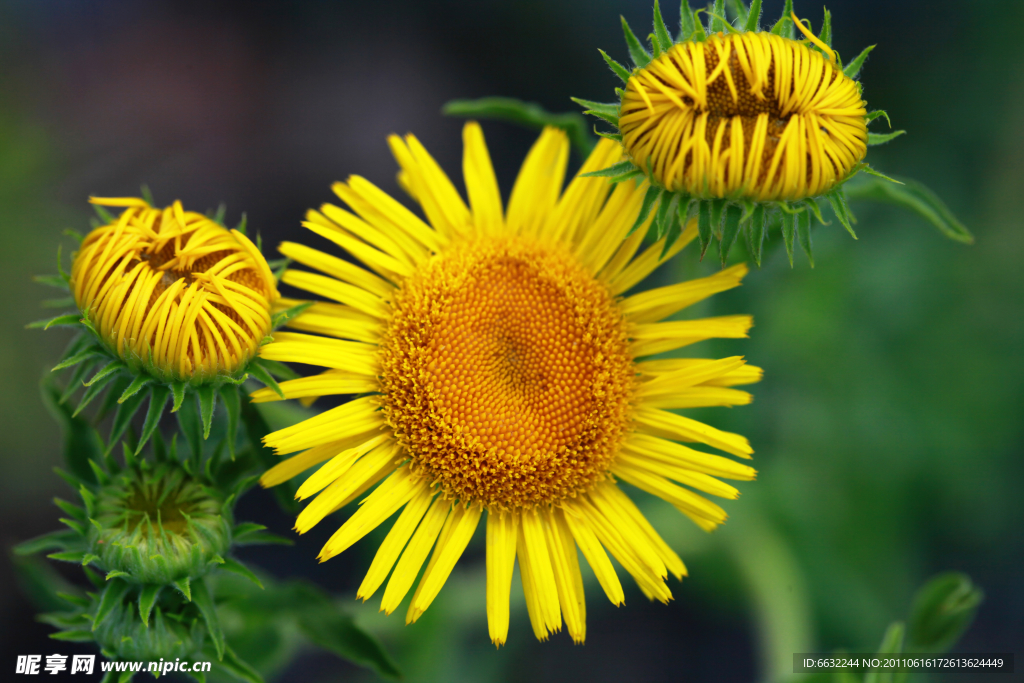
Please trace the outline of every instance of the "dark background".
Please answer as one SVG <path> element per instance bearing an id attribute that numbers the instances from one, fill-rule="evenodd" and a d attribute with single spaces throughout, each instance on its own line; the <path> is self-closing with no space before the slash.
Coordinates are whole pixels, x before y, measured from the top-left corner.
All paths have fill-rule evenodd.
<path id="1" fill-rule="evenodd" d="M 691 570 L 671 605 L 649 604 L 630 582 L 625 608 L 613 609 L 591 585 L 586 646 L 573 646 L 565 633 L 538 644 L 516 591 L 510 644 L 496 653 L 486 637 L 482 548 L 474 545 L 424 619 L 407 628 L 402 615 L 377 616 L 376 600 L 350 608 L 392 650 L 409 681 L 741 681 L 786 679 L 794 651 L 872 650 L 891 620 L 905 617 L 914 589 L 939 570 L 967 571 L 988 595 L 960 650 L 1008 652 L 1024 643 L 1022 396 L 1024 332 L 1024 52 L 1019 48 L 1024 2 L 835 1 L 829 2 L 839 54 L 850 60 L 865 45 L 878 44 L 862 74 L 866 99 L 910 134 L 869 153 L 869 162 L 886 172 L 919 178 L 941 194 L 979 239 L 970 247 L 947 241 L 917 217 L 887 207 L 857 206 L 859 242 L 836 225 L 816 229 L 816 269 L 799 256 L 792 271 L 779 248 L 736 290 L 698 309 L 699 314 L 753 313 L 756 323 L 749 341 L 705 345 L 697 354 L 743 354 L 768 371 L 752 406 L 700 416 L 751 437 L 760 474 L 728 508 L 731 520 L 707 537 L 666 506 L 644 501 L 645 509 Z M 440 116 L 441 105 L 451 98 L 507 95 L 539 102 L 554 112 L 575 109 L 568 96 L 608 101 L 617 82 L 594 48 L 627 61 L 618 15 L 646 35 L 651 19 L 647 0 L 539 2 L 237 2 L 0 0 L 0 378 L 0 539 L 6 547 L 57 526 L 53 495 L 71 495 L 51 470 L 59 461 L 59 434 L 38 397 L 38 382 L 66 344 L 64 332 L 23 329 L 53 292 L 30 281 L 33 274 L 51 272 L 64 228 L 87 229 L 87 195 L 133 195 L 147 182 L 160 204 L 180 198 L 188 209 L 204 210 L 225 202 L 232 222 L 244 211 L 268 247 L 288 238 L 327 248 L 298 225 L 305 209 L 332 200 L 329 184 L 356 172 L 399 196 L 385 135 L 413 131 L 460 184 L 461 122 Z M 334 528 L 324 523 L 292 548 L 247 551 L 244 557 L 282 577 L 307 576 L 349 600 L 375 550 L 371 539 L 322 566 L 313 558 Z M 5 560 L 0 571 L 1 670 L 12 671 L 16 654 L 83 651 L 47 639 Z M 505 194 L 535 134 L 492 122 L 484 128 Z M 280 675 L 283 681 L 365 680 L 369 675 L 328 655 L 309 653 Z M 262 491 L 243 498 L 238 515 L 287 533 L 291 523 Z M 665 281 L 713 272 L 688 251 L 654 277 Z M 821 4 L 798 0 L 796 10 L 820 28 Z M 783 1 L 770 0 L 765 15 L 776 18 Z"/>

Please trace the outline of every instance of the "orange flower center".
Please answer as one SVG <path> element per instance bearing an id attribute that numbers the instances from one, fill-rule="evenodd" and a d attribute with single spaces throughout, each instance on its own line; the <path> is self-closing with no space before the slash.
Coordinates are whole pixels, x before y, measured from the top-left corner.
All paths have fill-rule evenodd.
<path id="1" fill-rule="evenodd" d="M 392 320 L 382 346 L 383 390 L 387 416 L 418 468 L 442 484 L 447 496 L 503 508 L 550 503 L 584 491 L 604 476 L 624 432 L 634 373 L 623 320 L 611 294 L 560 247 L 520 238 L 503 238 L 465 242 L 424 265 L 397 293 Z"/>

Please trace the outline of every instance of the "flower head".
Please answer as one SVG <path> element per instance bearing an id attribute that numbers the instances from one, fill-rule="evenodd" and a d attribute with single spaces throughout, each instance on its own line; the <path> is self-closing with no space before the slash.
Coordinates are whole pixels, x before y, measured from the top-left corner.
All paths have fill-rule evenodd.
<path id="1" fill-rule="evenodd" d="M 871 47 L 845 67 L 831 46 L 831 19 L 827 9 L 820 35 L 815 35 L 795 14 L 788 0 L 781 19 L 768 31 L 759 30 L 761 1 L 755 0 L 750 7 L 740 2 L 729 3 L 732 17 L 726 20 L 723 2 L 708 10 L 706 28 L 684 0 L 678 38 L 671 38 L 656 1 L 650 53 L 643 47 L 623 20 L 626 39 L 635 66 L 631 71 L 602 52 L 609 66 L 625 82 L 617 103 L 605 104 L 576 99 L 590 113 L 614 125 L 617 132 L 604 135 L 621 142 L 625 159 L 595 173 L 617 181 L 644 176 L 650 183 L 650 192 L 635 228 L 657 202 L 661 209 L 653 222 L 657 234 L 678 235 L 691 215 L 699 216 L 699 237 L 704 250 L 717 237 L 723 264 L 740 231 L 746 232 L 751 253 L 759 264 L 764 236 L 771 227 L 783 233 L 791 260 L 795 235 L 811 259 L 811 215 L 823 222 L 816 199 L 827 199 L 841 224 L 853 234 L 852 219 L 842 185 L 860 171 L 875 173 L 863 160 L 869 145 L 886 142 L 904 131 L 886 135 L 868 134 L 868 123 L 886 113 L 867 111 L 860 82 L 855 80 Z"/>
<path id="2" fill-rule="evenodd" d="M 426 222 L 363 178 L 354 177 L 332 188 L 354 212 L 329 204 L 307 214 L 306 227 L 346 250 L 360 265 L 293 242 L 280 245 L 281 253 L 320 272 L 288 270 L 281 281 L 331 300 L 315 304 L 288 324 L 301 332 L 281 332 L 261 351 L 266 358 L 327 367 L 321 375 L 285 381 L 280 388 L 289 399 L 346 393 L 366 395 L 266 437 L 266 444 L 288 458 L 263 475 L 263 486 L 276 485 L 320 464 L 298 489 L 298 498 L 313 500 L 300 514 L 295 528 L 303 534 L 337 509 L 373 490 L 322 549 L 321 561 L 339 554 L 401 509 L 357 593 L 365 601 L 387 581 L 381 608 L 389 613 L 398 607 L 427 563 L 406 615 L 412 623 L 432 604 L 486 512 L 488 623 L 493 643 L 506 642 L 513 566 L 518 559 L 533 632 L 542 640 L 565 624 L 575 642 L 585 638 L 585 606 L 577 547 L 589 562 L 611 602 L 621 604 L 624 593 L 607 554 L 613 555 L 651 599 L 670 600 L 666 577 L 683 577 L 687 569 L 619 486 L 621 480 L 661 497 L 709 531 L 725 520 L 725 510 L 693 490 L 733 499 L 739 492 L 717 478 L 754 479 L 753 468 L 676 442 L 697 442 L 745 459 L 753 452 L 745 439 L 677 414 L 669 409 L 748 403 L 751 395 L 730 387 L 759 380 L 760 372 L 739 358 L 642 360 L 707 338 L 744 338 L 752 322 L 747 315 L 659 323 L 694 302 L 738 285 L 747 269 L 741 265 L 701 279 L 621 297 L 697 236 L 693 222 L 673 244 L 663 238 L 644 249 L 641 231 L 627 237 L 644 201 L 647 184 L 577 176 L 562 191 L 569 146 L 563 131 L 546 128 L 527 157 L 504 209 L 480 127 L 471 122 L 464 128 L 464 170 L 469 206 L 415 136 L 389 139 L 401 169 L 399 180 L 425 212 Z M 621 155 L 618 144 L 602 140 L 583 165 L 583 173 L 604 167 Z M 276 400 L 276 393 L 260 389 L 254 401 Z"/>
<path id="3" fill-rule="evenodd" d="M 117 219 L 88 233 L 73 262 L 70 285 L 78 308 L 89 318 L 104 344 L 128 366 L 142 367 L 156 379 L 166 382 L 178 381 L 196 385 L 241 374 L 271 330 L 270 304 L 277 296 L 275 279 L 257 247 L 239 230 L 228 230 L 202 214 L 184 211 L 179 201 L 164 209 L 152 208 L 143 198 L 90 199 L 93 204 L 126 208 Z"/>

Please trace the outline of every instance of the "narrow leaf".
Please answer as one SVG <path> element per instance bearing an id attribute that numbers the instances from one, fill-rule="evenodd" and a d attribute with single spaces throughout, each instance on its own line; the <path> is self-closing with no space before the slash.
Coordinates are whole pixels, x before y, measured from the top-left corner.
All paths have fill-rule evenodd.
<path id="1" fill-rule="evenodd" d="M 950 572 L 938 576 L 927 582 L 915 595 L 908 625 L 908 650 L 943 653 L 953 646 L 973 620 L 977 610 L 983 599 L 983 592 L 974 586 L 966 574 Z"/>
<path id="2" fill-rule="evenodd" d="M 137 375 L 116 401 L 120 404 L 124 402 L 136 394 L 145 386 L 151 382 L 150 378 L 144 375 Z"/>
<path id="3" fill-rule="evenodd" d="M 260 359 L 256 359 L 247 367 L 247 372 L 256 379 L 272 389 L 284 400 L 285 396 L 277 382 L 261 364 Z"/>
<path id="4" fill-rule="evenodd" d="M 189 445 L 192 455 L 191 459 L 197 468 L 201 460 L 203 442 L 201 422 L 196 400 L 185 400 L 177 414 L 179 425 Z"/>
<path id="5" fill-rule="evenodd" d="M 909 179 L 904 179 L 903 184 L 898 185 L 861 175 L 843 185 L 848 199 L 862 199 L 898 205 L 910 210 L 922 217 L 951 239 L 969 244 L 975 241 L 969 230 L 957 219 L 943 202 L 929 189 L 922 184 Z"/>
<path id="6" fill-rule="evenodd" d="M 220 564 L 220 568 L 244 577 L 250 580 L 262 589 L 265 588 L 258 577 L 247 567 L 233 559 L 227 558 Z"/>
<path id="7" fill-rule="evenodd" d="M 94 357 L 105 355 L 97 346 L 91 346 L 62 362 L 52 368 L 50 372 L 55 372 L 67 368 Z"/>
<path id="8" fill-rule="evenodd" d="M 841 188 L 837 188 L 826 195 L 832 209 L 837 218 L 840 222 L 848 231 L 854 239 L 858 239 L 852 226 L 852 216 L 847 205 Z"/>
<path id="9" fill-rule="evenodd" d="M 748 249 L 751 256 L 759 267 L 761 264 L 765 226 L 765 211 L 764 206 L 759 204 L 755 209 L 751 220 L 747 228 Z"/>
<path id="10" fill-rule="evenodd" d="M 854 80 L 858 75 L 871 51 L 877 46 L 873 45 L 867 47 L 852 61 L 843 70 L 845 76 Z"/>
<path id="11" fill-rule="evenodd" d="M 607 168 L 582 174 L 579 177 L 611 177 L 618 176 L 638 169 L 632 162 L 628 160 L 617 163 Z"/>
<path id="12" fill-rule="evenodd" d="M 150 400 L 139 443 L 135 451 L 136 456 L 140 453 L 145 445 L 149 440 L 158 426 L 170 394 L 169 389 L 165 386 L 159 385 L 152 388 L 150 392 Z"/>
<path id="13" fill-rule="evenodd" d="M 745 27 L 746 31 L 751 32 L 755 32 L 759 30 L 759 24 L 762 8 L 762 0 L 753 0 L 749 10 Z"/>
<path id="14" fill-rule="evenodd" d="M 636 67 L 643 68 L 650 62 L 651 56 L 644 48 L 632 31 L 624 17 L 620 17 L 626 43 L 631 57 Z"/>
<path id="15" fill-rule="evenodd" d="M 192 589 L 192 602 L 197 606 L 205 621 L 209 635 L 214 644 L 218 660 L 223 660 L 225 648 L 224 635 L 219 620 L 215 605 L 204 580 L 198 579 Z"/>
<path id="16" fill-rule="evenodd" d="M 259 672 L 239 657 L 230 647 L 225 644 L 223 653 L 220 656 L 220 660 L 216 662 L 217 667 L 224 670 L 232 676 L 247 683 L 264 683 L 264 679 Z M 216 650 L 210 651 L 204 650 L 207 656 L 217 655 Z"/>
<path id="17" fill-rule="evenodd" d="M 724 269 L 728 255 L 738 234 L 740 221 L 743 212 L 742 207 L 735 205 L 729 205 L 726 210 L 720 246 L 721 265 Z"/>
<path id="18" fill-rule="evenodd" d="M 797 234 L 800 244 L 807 256 L 811 266 L 813 269 L 814 265 L 810 230 L 811 224 L 811 215 L 810 211 L 806 210 L 797 214 Z"/>
<path id="19" fill-rule="evenodd" d="M 61 326 L 78 325 L 81 320 L 81 315 L 77 313 L 61 315 L 51 319 L 42 320 L 27 324 L 26 329 L 41 329 L 46 330 L 54 326 Z"/>
<path id="20" fill-rule="evenodd" d="M 632 227 L 629 232 L 630 235 L 637 230 L 647 219 L 655 202 L 662 194 L 662 190 L 654 185 L 650 185 L 647 190 L 643 200 L 640 211 Z"/>
<path id="21" fill-rule="evenodd" d="M 212 420 L 215 406 L 216 392 L 215 388 L 211 385 L 204 385 L 199 388 L 197 392 L 199 397 L 200 408 L 203 427 L 203 440 L 208 439 L 212 425 Z"/>
<path id="22" fill-rule="evenodd" d="M 81 536 L 73 531 L 60 529 L 17 544 L 13 548 L 14 554 L 20 556 L 31 555 L 52 550 L 65 551 L 70 545 L 81 542 Z"/>
<path id="23" fill-rule="evenodd" d="M 232 385 L 223 385 L 220 389 L 219 393 L 226 412 L 228 420 L 228 424 L 226 440 L 231 460 L 235 460 L 235 454 L 237 435 L 237 431 L 240 413 L 240 404 L 239 387 Z"/>
<path id="24" fill-rule="evenodd" d="M 781 212 L 782 222 L 781 229 L 789 261 L 791 267 L 793 267 L 793 246 L 795 223 L 795 216 L 787 212 Z"/>
<path id="25" fill-rule="evenodd" d="M 875 110 L 866 114 L 866 121 L 869 123 L 878 118 L 883 117 L 885 118 L 890 128 L 891 128 L 891 121 L 886 111 L 882 110 Z"/>
<path id="26" fill-rule="evenodd" d="M 116 411 L 108 438 L 105 452 L 109 453 L 128 427 L 133 417 L 141 407 L 149 392 L 138 392 L 131 395 L 128 399 L 121 402 Z"/>
<path id="27" fill-rule="evenodd" d="M 713 34 L 724 32 L 726 28 L 725 9 L 724 0 L 714 0 L 713 9 L 711 13 L 709 32 Z"/>
<path id="28" fill-rule="evenodd" d="M 831 48 L 832 42 L 831 14 L 826 8 L 824 11 L 824 17 L 821 31 L 818 37 L 823 42 Z"/>
<path id="29" fill-rule="evenodd" d="M 184 400 L 186 393 L 186 387 L 184 383 L 178 382 L 171 383 L 171 390 L 174 398 L 171 412 L 174 413 L 178 412 Z"/>
<path id="30" fill-rule="evenodd" d="M 139 600 L 139 611 L 142 622 L 148 627 L 149 625 L 149 616 L 153 608 L 164 585 L 156 584 L 154 585 L 147 585 L 142 588 Z"/>
<path id="31" fill-rule="evenodd" d="M 728 8 L 734 18 L 734 25 L 745 27 L 749 17 L 749 10 L 742 0 L 728 0 Z"/>
<path id="32" fill-rule="evenodd" d="M 119 604 L 130 586 L 127 582 L 119 579 L 113 579 L 106 586 L 103 591 L 93 622 L 92 630 L 95 631 L 98 626 L 102 623 Z"/>
<path id="33" fill-rule="evenodd" d="M 906 133 L 906 130 L 898 130 L 888 134 L 882 134 L 868 133 L 867 146 L 874 146 L 884 144 Z"/>
<path id="34" fill-rule="evenodd" d="M 590 134 L 588 120 L 578 112 L 550 113 L 538 104 L 524 102 L 515 98 L 487 97 L 475 100 L 454 100 L 445 104 L 442 111 L 445 115 L 504 121 L 535 129 L 541 129 L 546 126 L 558 127 L 565 131 L 574 149 L 583 156 L 589 154 L 593 147 L 594 141 Z"/>
<path id="35" fill-rule="evenodd" d="M 624 83 L 628 82 L 630 75 L 630 71 L 620 64 L 603 51 L 599 49 L 599 51 L 606 63 L 613 72 Z"/>
<path id="36" fill-rule="evenodd" d="M 699 206 L 698 215 L 698 238 L 700 243 L 701 251 L 700 259 L 702 260 L 711 240 L 712 232 L 711 201 L 701 201 Z"/>
<path id="37" fill-rule="evenodd" d="M 187 576 L 172 583 L 178 589 L 188 602 L 192 602 L 193 598 L 190 578 Z"/>
<path id="38" fill-rule="evenodd" d="M 660 51 L 665 51 L 674 44 L 671 36 L 665 24 L 664 19 L 659 4 L 659 0 L 655 0 L 654 7 L 654 33 L 660 46 Z"/>

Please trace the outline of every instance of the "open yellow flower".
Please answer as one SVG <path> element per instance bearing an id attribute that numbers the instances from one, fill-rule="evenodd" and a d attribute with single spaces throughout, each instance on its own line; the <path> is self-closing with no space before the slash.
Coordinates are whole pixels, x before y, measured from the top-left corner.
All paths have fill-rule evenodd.
<path id="1" fill-rule="evenodd" d="M 646 182 L 610 184 L 606 179 L 576 176 L 562 192 L 568 153 L 567 137 L 558 129 L 546 128 L 529 153 L 504 210 L 480 127 L 473 122 L 464 127 L 464 173 L 469 206 L 415 136 L 389 139 L 401 169 L 400 181 L 423 209 L 427 223 L 360 176 L 334 186 L 335 193 L 356 213 L 329 204 L 308 213 L 304 226 L 341 247 L 365 267 L 295 243 L 281 244 L 281 253 L 321 273 L 287 270 L 282 281 L 333 301 L 314 305 L 288 324 L 309 333 L 284 332 L 261 350 L 265 358 L 327 367 L 320 375 L 283 382 L 280 387 L 289 399 L 346 393 L 365 395 L 265 438 L 280 455 L 298 453 L 265 473 L 261 484 L 272 487 L 324 462 L 301 486 L 298 498 L 315 497 L 296 520 L 300 534 L 377 485 L 320 552 L 323 561 L 345 550 L 401 509 L 357 593 L 365 601 L 388 579 L 381 607 L 388 614 L 400 606 L 425 561 L 426 568 L 409 604 L 407 622 L 415 621 L 436 597 L 486 512 L 488 624 L 493 643 L 505 643 L 509 622 L 509 591 L 517 557 L 533 631 L 541 641 L 564 624 L 575 642 L 585 638 L 585 604 L 577 550 L 582 551 L 611 602 L 621 605 L 625 595 L 607 553 L 617 560 L 650 599 L 670 600 L 667 575 L 684 576 L 687 569 L 618 485 L 620 479 L 665 499 L 708 531 L 727 518 L 722 508 L 692 490 L 731 499 L 739 493 L 720 478 L 753 480 L 755 470 L 729 458 L 696 450 L 678 442 L 700 443 L 744 459 L 753 452 L 746 439 L 679 415 L 670 409 L 748 404 L 751 395 L 730 387 L 759 380 L 761 372 L 739 358 L 638 360 L 709 338 L 744 338 L 752 322 L 748 316 L 658 322 L 700 300 L 738 285 L 747 268 L 740 264 L 709 277 L 633 294 L 626 293 L 695 238 L 693 222 L 666 251 L 664 238 L 642 250 L 643 230 L 629 234 L 646 192 Z M 584 163 L 581 173 L 603 168 L 620 156 L 622 147 L 605 139 Z M 260 389 L 253 400 L 276 400 L 275 392 Z"/>

